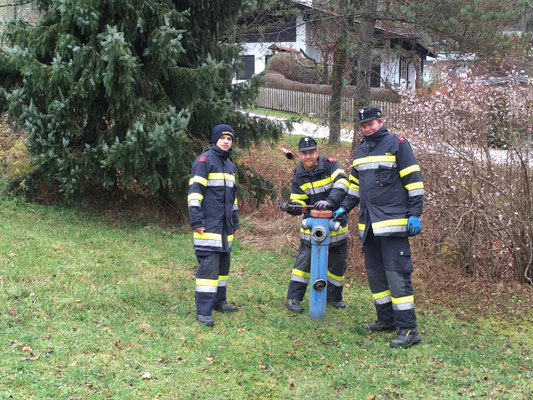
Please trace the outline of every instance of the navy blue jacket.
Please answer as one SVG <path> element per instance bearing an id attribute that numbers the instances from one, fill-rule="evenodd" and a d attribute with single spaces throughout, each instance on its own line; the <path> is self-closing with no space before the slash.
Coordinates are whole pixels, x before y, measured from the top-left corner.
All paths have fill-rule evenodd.
<path id="1" fill-rule="evenodd" d="M 355 151 L 350 177 L 350 187 L 342 205 L 349 211 L 359 204 L 359 237 L 364 242 L 370 223 L 375 236 L 397 236 L 404 237 L 408 236 L 407 222 L 410 215 L 421 217 L 424 197 L 424 189 L 421 172 L 411 147 L 407 140 L 401 136 L 389 132 L 383 124 L 383 127 L 370 136 L 366 136 Z"/>
<path id="2" fill-rule="evenodd" d="M 217 252 L 230 252 L 232 243 L 234 231 L 239 228 L 238 207 L 236 195 L 236 168 L 230 157 L 232 150 L 224 151 L 214 144 L 211 149 L 197 157 L 192 166 L 189 183 L 188 206 L 191 228 L 205 227 L 204 234 L 194 233 L 194 250 Z"/>
<path id="3" fill-rule="evenodd" d="M 339 207 L 345 196 L 348 190 L 349 183 L 346 175 L 335 159 L 318 156 L 318 163 L 314 170 L 310 171 L 305 168 L 301 162 L 296 170 L 291 183 L 291 189 L 290 202 L 297 203 L 303 205 L 313 205 L 320 200 L 327 200 L 332 204 L 332 211 Z M 336 246 L 345 243 L 348 239 L 348 227 L 346 223 L 339 232 L 331 232 L 331 246 Z M 301 228 L 301 240 L 310 245 L 311 235 L 310 229 Z M 306 209 L 303 216 L 304 219 L 310 216 L 310 210 Z"/>

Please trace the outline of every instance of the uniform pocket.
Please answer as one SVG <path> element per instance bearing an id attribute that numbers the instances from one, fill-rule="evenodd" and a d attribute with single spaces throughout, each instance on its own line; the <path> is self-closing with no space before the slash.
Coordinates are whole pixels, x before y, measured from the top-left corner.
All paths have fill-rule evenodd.
<path id="1" fill-rule="evenodd" d="M 413 271 L 413 267 L 411 255 L 411 249 L 408 247 L 404 248 L 399 248 L 397 251 L 396 261 L 395 264 L 395 268 L 397 272 L 405 273 L 409 273 Z"/>
<path id="2" fill-rule="evenodd" d="M 378 171 L 378 179 L 380 186 L 390 185 L 394 180 L 397 175 L 396 169 L 391 167 L 383 166 L 379 166 Z"/>

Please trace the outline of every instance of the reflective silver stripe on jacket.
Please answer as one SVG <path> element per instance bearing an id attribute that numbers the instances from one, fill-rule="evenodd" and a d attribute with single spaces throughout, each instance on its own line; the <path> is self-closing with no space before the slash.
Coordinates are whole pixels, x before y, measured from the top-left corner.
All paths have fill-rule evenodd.
<path id="1" fill-rule="evenodd" d="M 351 189 L 349 189 L 348 192 L 348 194 L 354 196 L 358 198 L 360 197 L 359 195 L 359 191 Z"/>
<path id="2" fill-rule="evenodd" d="M 379 234 L 388 233 L 407 232 L 407 226 L 405 225 L 402 225 L 398 226 L 388 226 L 380 228 L 372 228 L 374 233 L 374 234 L 378 235 Z"/>
<path id="3" fill-rule="evenodd" d="M 346 192 L 348 189 L 347 185 L 345 183 L 341 182 L 336 182 L 333 186 L 334 189 L 341 189 Z"/>
<path id="4" fill-rule="evenodd" d="M 322 193 L 326 191 L 328 191 L 333 187 L 333 183 L 332 182 L 325 185 L 316 187 L 308 188 L 307 188 L 303 191 L 308 195 L 320 193 Z"/>
<path id="5" fill-rule="evenodd" d="M 424 195 L 424 189 L 417 189 L 413 190 L 409 190 L 408 193 L 409 197 L 419 196 L 420 195 Z"/>
<path id="6" fill-rule="evenodd" d="M 201 207 L 201 201 L 199 200 L 190 200 L 188 203 L 188 207 Z"/>
<path id="7" fill-rule="evenodd" d="M 218 247 L 222 248 L 222 241 L 211 239 L 194 239 L 194 246 L 213 247 Z"/>
<path id="8" fill-rule="evenodd" d="M 360 171 L 373 169 L 377 169 L 381 166 L 389 167 L 390 168 L 394 168 L 397 166 L 395 162 L 375 162 L 371 163 L 368 163 L 360 164 L 354 167 L 357 171 Z"/>

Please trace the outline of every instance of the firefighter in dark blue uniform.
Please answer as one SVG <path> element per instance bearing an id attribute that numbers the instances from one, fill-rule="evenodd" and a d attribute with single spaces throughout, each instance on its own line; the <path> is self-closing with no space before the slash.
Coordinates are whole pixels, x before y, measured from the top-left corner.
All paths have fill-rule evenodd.
<path id="1" fill-rule="evenodd" d="M 419 233 L 421 229 L 420 218 L 423 206 L 424 190 L 421 172 L 410 145 L 404 137 L 389 132 L 385 125 L 381 110 L 373 107 L 365 107 L 359 111 L 359 120 L 364 138 L 355 152 L 350 177 L 349 191 L 340 208 L 334 212 L 334 217 L 343 217 L 359 203 L 359 236 L 363 244 L 366 271 L 377 313 L 377 322 L 364 325 L 371 331 L 397 331 L 397 337 L 390 342 L 391 346 L 407 348 L 420 341 L 414 305 L 414 298 L 411 276 L 413 268 L 408 237 Z"/>
<path id="2" fill-rule="evenodd" d="M 236 195 L 236 168 L 230 157 L 232 150 L 234 131 L 229 125 L 222 124 L 216 126 L 212 131 L 212 145 L 211 149 L 197 157 L 192 166 L 189 184 L 188 205 L 191 227 L 194 231 L 194 247 L 199 266 L 196 276 L 195 303 L 198 322 L 211 327 L 214 323 L 212 316 L 213 309 L 222 312 L 229 312 L 236 311 L 237 307 L 226 302 L 226 287 L 228 280 L 230 265 L 230 255 L 234 233 L 239 229 L 238 206 Z"/>
<path id="3" fill-rule="evenodd" d="M 305 137 L 299 140 L 299 156 L 301 160 L 292 179 L 291 188 L 290 203 L 280 203 L 280 209 L 292 215 L 302 215 L 302 208 L 297 206 L 313 205 L 315 209 L 324 210 L 329 209 L 334 210 L 340 206 L 348 190 L 349 183 L 346 175 L 335 159 L 320 156 L 316 141 L 310 137 Z M 329 249 L 328 258 L 327 302 L 337 308 L 345 308 L 346 304 L 342 300 L 347 254 L 348 229 L 347 218 L 341 219 L 341 229 L 337 232 L 331 232 L 331 243 Z M 292 312 L 302 313 L 303 309 L 301 304 L 307 288 L 310 277 L 311 253 L 311 231 L 302 227 L 299 252 L 296 258 L 289 285 L 286 306 Z M 310 216 L 310 209 L 303 209 L 304 219 Z"/>

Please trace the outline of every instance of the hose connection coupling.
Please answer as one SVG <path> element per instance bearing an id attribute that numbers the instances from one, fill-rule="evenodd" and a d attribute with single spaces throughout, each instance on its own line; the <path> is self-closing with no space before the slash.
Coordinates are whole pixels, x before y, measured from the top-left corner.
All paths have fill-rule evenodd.
<path id="1" fill-rule="evenodd" d="M 319 225 L 313 228 L 311 232 L 311 236 L 315 239 L 316 242 L 320 242 L 326 239 L 327 235 L 326 229 L 323 227 Z"/>
<path id="2" fill-rule="evenodd" d="M 319 291 L 323 290 L 326 286 L 326 281 L 323 279 L 317 279 L 313 284 L 312 286 L 314 290 Z"/>

